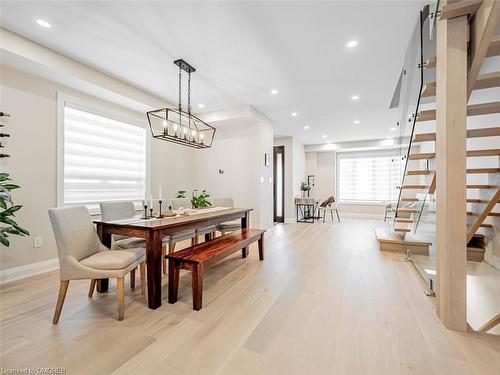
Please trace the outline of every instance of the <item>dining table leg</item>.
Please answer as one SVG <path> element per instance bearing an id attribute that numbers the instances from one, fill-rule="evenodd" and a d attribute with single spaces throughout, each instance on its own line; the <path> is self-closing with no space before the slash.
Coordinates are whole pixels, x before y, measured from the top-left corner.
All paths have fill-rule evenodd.
<path id="1" fill-rule="evenodd" d="M 146 236 L 146 255 L 147 277 L 148 307 L 151 309 L 156 309 L 161 306 L 162 270 L 162 239 L 160 235 L 157 231 L 149 231 Z"/>
<path id="2" fill-rule="evenodd" d="M 244 229 L 249 229 L 250 225 L 250 213 L 247 211 L 243 217 L 241 219 L 241 228 Z M 246 247 L 242 249 L 242 258 L 246 258 L 248 256 L 249 252 L 249 251 L 248 247 Z"/>
<path id="3" fill-rule="evenodd" d="M 111 248 L 111 244 L 112 240 L 111 233 L 105 233 L 104 230 L 104 225 L 98 222 L 97 227 L 97 233 L 99 237 L 102 244 L 108 248 Z M 97 282 L 97 286 L 96 288 L 97 292 L 102 293 L 107 292 L 109 287 L 109 280 L 110 279 L 107 278 L 103 279 L 98 279 Z"/>

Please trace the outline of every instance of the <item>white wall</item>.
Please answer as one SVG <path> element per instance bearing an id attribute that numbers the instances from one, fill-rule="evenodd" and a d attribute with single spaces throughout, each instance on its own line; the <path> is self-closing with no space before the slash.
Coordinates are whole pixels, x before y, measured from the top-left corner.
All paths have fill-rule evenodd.
<path id="1" fill-rule="evenodd" d="M 273 131 L 270 123 L 262 120 L 256 119 L 250 122 L 246 121 L 242 123 L 237 116 L 232 120 L 225 120 L 223 126 L 217 126 L 217 122 L 210 122 L 217 127 L 216 137 L 211 149 L 198 151 L 195 155 L 194 170 L 194 187 L 200 190 L 206 189 L 213 197 L 232 197 L 236 207 L 253 208 L 250 218 L 251 227 L 269 228 L 272 224 L 272 167 L 264 165 L 264 153 L 272 155 L 273 139 Z M 219 169 L 223 169 L 224 173 L 219 173 Z"/>
<path id="2" fill-rule="evenodd" d="M 147 125 L 144 113 L 136 112 L 84 94 L 63 86 L 17 70 L 2 66 L 0 72 L 0 98 L 2 110 L 12 113 L 12 117 L 7 120 L 7 125 L 1 129 L 10 134 L 10 138 L 1 140 L 5 145 L 3 152 L 11 154 L 10 158 L 0 159 L 0 170 L 11 174 L 12 179 L 23 188 L 14 191 L 15 202 L 24 205 L 23 209 L 16 215 L 19 223 L 31 232 L 29 237 L 11 236 L 11 247 L 5 248 L 1 244 L 0 259 L 0 270 L 51 259 L 57 256 L 52 230 L 48 219 L 47 210 L 56 206 L 56 179 L 57 103 L 56 96 L 58 91 L 93 103 Z M 195 151 L 185 147 L 153 140 L 151 153 L 152 157 L 151 169 L 153 189 L 156 193 L 157 185 L 161 183 L 166 193 L 174 193 L 180 187 L 192 187 L 192 174 L 189 167 L 193 162 L 192 155 Z M 33 236 L 42 236 L 43 244 L 41 248 L 33 248 Z"/>

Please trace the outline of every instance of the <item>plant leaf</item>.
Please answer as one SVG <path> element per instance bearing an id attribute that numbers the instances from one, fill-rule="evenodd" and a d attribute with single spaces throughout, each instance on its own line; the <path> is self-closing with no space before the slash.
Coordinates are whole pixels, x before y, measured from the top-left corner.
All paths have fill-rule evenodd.
<path id="1" fill-rule="evenodd" d="M 1 242 L 4 246 L 9 247 L 10 243 L 9 241 L 4 234 L 3 231 L 0 231 L 0 244 Z"/>
<path id="2" fill-rule="evenodd" d="M 16 189 L 21 187 L 19 185 L 11 184 L 2 184 L 2 186 L 6 189 L 10 191 Z"/>

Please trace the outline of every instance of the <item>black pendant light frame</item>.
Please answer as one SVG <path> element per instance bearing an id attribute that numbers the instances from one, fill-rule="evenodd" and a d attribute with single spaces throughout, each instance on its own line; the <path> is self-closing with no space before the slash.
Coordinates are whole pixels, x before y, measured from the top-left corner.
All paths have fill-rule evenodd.
<path id="1" fill-rule="evenodd" d="M 152 134 L 154 138 L 179 144 L 198 149 L 210 148 L 214 138 L 216 129 L 191 113 L 190 88 L 191 74 L 197 70 L 183 59 L 174 60 L 174 64 L 179 67 L 179 103 L 178 108 L 163 108 L 147 112 L 148 121 Z M 182 71 L 188 72 L 188 111 L 182 109 Z"/>

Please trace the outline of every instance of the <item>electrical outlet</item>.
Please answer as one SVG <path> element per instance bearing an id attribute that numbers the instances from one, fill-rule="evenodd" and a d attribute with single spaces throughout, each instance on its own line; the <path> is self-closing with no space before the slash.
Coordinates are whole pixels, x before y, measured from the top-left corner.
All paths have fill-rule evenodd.
<path id="1" fill-rule="evenodd" d="M 42 247 L 42 237 L 34 237 L 33 242 L 33 246 L 34 248 L 38 248 Z"/>

